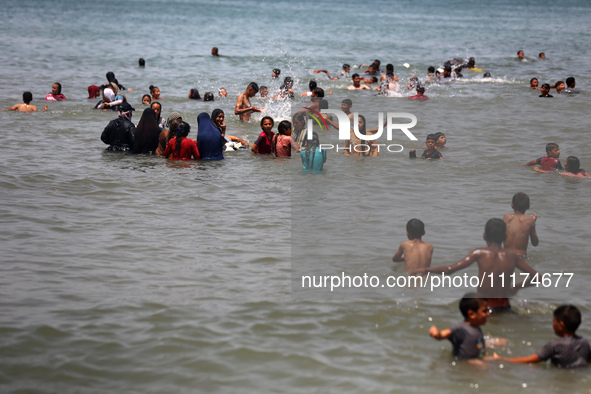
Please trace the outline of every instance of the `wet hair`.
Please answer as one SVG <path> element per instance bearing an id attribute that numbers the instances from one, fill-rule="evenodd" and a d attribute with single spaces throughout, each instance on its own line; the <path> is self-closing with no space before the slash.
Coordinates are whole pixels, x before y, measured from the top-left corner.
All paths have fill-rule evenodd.
<path id="1" fill-rule="evenodd" d="M 320 143 L 318 134 L 315 132 L 313 132 L 312 139 L 305 139 L 304 142 L 304 146 L 306 150 L 305 153 L 305 161 L 309 164 L 309 168 L 313 168 L 313 166 L 315 155 L 316 148 L 319 147 Z M 312 159 L 310 162 L 310 154 L 312 154 Z"/>
<path id="2" fill-rule="evenodd" d="M 569 156 L 566 160 L 565 166 L 567 171 L 572 173 L 577 174 L 582 171 L 580 168 L 580 161 L 577 157 L 573 156 Z"/>
<path id="3" fill-rule="evenodd" d="M 557 81 L 555 84 L 556 89 L 559 85 L 564 84 L 564 82 L 562 81 Z"/>
<path id="4" fill-rule="evenodd" d="M 517 53 L 518 56 L 521 51 L 523 54 L 523 50 L 518 50 Z"/>
<path id="5" fill-rule="evenodd" d="M 531 86 L 534 80 L 538 81 L 538 79 L 534 77 L 535 78 L 531 78 L 530 81 L 530 86 Z"/>
<path id="6" fill-rule="evenodd" d="M 406 229 L 407 232 L 414 238 L 421 238 L 425 231 L 424 228 L 424 224 L 421 220 L 414 218 L 407 222 Z"/>
<path id="7" fill-rule="evenodd" d="M 296 113 L 292 118 L 292 122 L 296 119 L 301 122 L 305 125 L 306 116 L 303 112 L 301 113 Z"/>
<path id="8" fill-rule="evenodd" d="M 429 66 L 428 69 L 428 73 L 433 73 L 435 72 L 435 68 L 433 66 Z"/>
<path id="9" fill-rule="evenodd" d="M 106 78 L 108 82 L 114 82 L 116 81 L 115 74 L 111 71 L 110 71 L 106 73 Z"/>
<path id="10" fill-rule="evenodd" d="M 350 68 L 350 65 L 348 64 L 343 64 L 342 68 L 345 69 L 346 68 Z"/>
<path id="11" fill-rule="evenodd" d="M 138 64 L 139 62 L 139 67 L 145 67 L 145 60 L 143 58 L 139 58 Z"/>
<path id="12" fill-rule="evenodd" d="M 378 81 L 377 77 L 373 76 L 373 78 L 372 76 L 370 80 L 371 82 L 369 83 L 376 83 Z"/>
<path id="13" fill-rule="evenodd" d="M 314 94 L 316 94 L 316 98 L 317 97 L 321 98 L 324 97 L 324 90 L 322 88 L 316 87 L 314 90 Z"/>
<path id="14" fill-rule="evenodd" d="M 158 105 L 161 113 L 162 109 L 162 107 L 161 103 L 157 101 L 153 101 L 153 103 L 152 101 L 150 107 L 151 109 L 154 105 Z"/>
<path id="15" fill-rule="evenodd" d="M 346 104 L 348 104 L 346 105 L 352 106 L 353 102 L 352 104 L 352 100 L 348 99 L 345 99 L 341 102 Z"/>
<path id="16" fill-rule="evenodd" d="M 375 59 L 372 64 L 374 67 L 375 65 L 376 70 L 379 69 L 381 62 L 379 59 Z"/>
<path id="17" fill-rule="evenodd" d="M 194 88 L 190 90 L 189 98 L 195 100 L 200 100 L 201 98 L 200 94 L 199 93 L 198 89 Z"/>
<path id="18" fill-rule="evenodd" d="M 569 77 L 567 78 L 566 79 L 566 83 L 567 87 L 570 87 L 574 85 L 575 83 L 575 78 L 573 77 Z"/>
<path id="19" fill-rule="evenodd" d="M 294 84 L 292 83 L 294 82 L 292 77 L 289 76 L 284 78 L 284 85 L 290 84 Z"/>
<path id="20" fill-rule="evenodd" d="M 470 57 L 468 63 L 467 62 L 468 67 L 473 68 L 475 64 L 475 59 L 474 57 Z"/>
<path id="21" fill-rule="evenodd" d="M 258 84 L 255 82 L 251 82 L 248 86 L 248 87 L 253 89 L 256 92 L 254 93 L 258 93 L 259 89 Z"/>
<path id="22" fill-rule="evenodd" d="M 266 120 L 271 120 L 272 125 L 274 126 L 274 119 L 270 116 L 265 116 L 261 119 L 260 123 L 261 129 L 263 125 L 263 122 Z"/>
<path id="23" fill-rule="evenodd" d="M 392 73 L 394 72 L 394 68 L 393 64 L 387 64 L 386 67 L 386 72 L 388 73 Z"/>
<path id="24" fill-rule="evenodd" d="M 446 66 L 444 67 L 444 71 L 449 72 L 453 71 L 452 70 L 451 66 L 447 65 L 449 66 Z"/>
<path id="25" fill-rule="evenodd" d="M 438 139 L 435 136 L 435 134 L 429 134 L 426 136 L 426 140 L 425 141 L 431 140 L 435 141 Z"/>
<path id="26" fill-rule="evenodd" d="M 353 80 L 354 79 L 357 77 L 359 77 L 359 74 L 355 73 L 351 76 Z"/>
<path id="27" fill-rule="evenodd" d="M 23 94 L 23 101 L 27 104 L 28 104 L 32 101 L 33 97 L 31 92 L 27 91 L 26 90 Z"/>
<path id="28" fill-rule="evenodd" d="M 521 192 L 517 192 L 513 197 L 512 200 L 512 204 L 515 210 L 520 211 L 518 212 L 524 213 L 528 209 L 530 205 L 530 201 L 529 196 L 525 193 Z"/>
<path id="29" fill-rule="evenodd" d="M 146 94 L 142 96 L 142 100 L 141 100 L 143 103 L 144 98 L 148 97 L 150 101 L 151 104 L 151 96 L 148 94 Z"/>
<path id="30" fill-rule="evenodd" d="M 316 81 L 314 80 L 310 80 L 309 85 L 309 90 L 312 91 L 315 89 L 316 89 L 317 85 Z"/>
<path id="31" fill-rule="evenodd" d="M 491 78 L 491 76 L 490 72 L 486 72 L 483 74 L 483 78 Z"/>
<path id="32" fill-rule="evenodd" d="M 419 85 L 416 89 L 417 93 L 423 93 L 425 92 L 425 88 L 424 87 Z"/>
<path id="33" fill-rule="evenodd" d="M 288 121 L 288 120 L 284 120 L 280 122 L 278 126 L 278 134 L 285 134 L 286 131 L 292 127 L 291 122 Z"/>
<path id="34" fill-rule="evenodd" d="M 559 145 L 555 143 L 548 143 L 545 148 L 547 153 L 553 150 L 554 149 L 559 148 Z"/>
<path id="35" fill-rule="evenodd" d="M 481 305 L 489 301 L 485 298 L 481 297 L 478 293 L 466 293 L 460 301 L 459 308 L 464 318 L 468 318 L 468 312 L 470 311 L 477 312 Z"/>
<path id="36" fill-rule="evenodd" d="M 540 87 L 544 89 L 550 90 L 550 85 L 547 83 L 544 84 Z"/>
<path id="37" fill-rule="evenodd" d="M 272 72 L 276 74 L 277 78 L 281 73 L 281 70 L 277 68 L 273 69 Z"/>
<path id="38" fill-rule="evenodd" d="M 52 85 L 57 85 L 58 87 L 58 93 L 56 94 L 61 94 L 62 89 L 62 85 L 58 82 L 56 82 Z"/>
<path id="39" fill-rule="evenodd" d="M 212 92 L 206 92 L 203 97 L 203 101 L 214 101 L 214 96 Z"/>
<path id="40" fill-rule="evenodd" d="M 175 137 L 176 137 L 176 143 L 175 148 L 177 152 L 177 156 L 178 154 L 180 156 L 182 140 L 187 137 L 190 131 L 190 125 L 187 123 L 183 121 L 182 120 L 174 130 L 173 132 Z"/>
<path id="41" fill-rule="evenodd" d="M 212 51 L 211 49 L 212 55 L 218 55 L 219 50 L 218 49 L 217 47 L 212 47 Z"/>
<path id="42" fill-rule="evenodd" d="M 150 93 L 153 95 L 156 88 L 158 88 L 157 86 L 151 85 L 150 84 L 149 89 Z"/>
<path id="43" fill-rule="evenodd" d="M 553 317 L 559 322 L 563 323 L 566 330 L 570 333 L 574 333 L 580 325 L 582 319 L 581 314 L 577 307 L 572 305 L 562 305 L 554 310 Z"/>
<path id="44" fill-rule="evenodd" d="M 321 99 L 319 105 L 319 109 L 327 109 L 329 108 L 329 104 L 327 100 L 325 99 Z"/>
<path id="45" fill-rule="evenodd" d="M 545 57 L 545 53 L 544 52 L 540 52 L 538 56 L 541 57 L 542 57 L 543 54 Z"/>
<path id="46" fill-rule="evenodd" d="M 493 218 L 488 220 L 485 226 L 485 230 L 486 240 L 489 242 L 495 243 L 500 245 L 505 241 L 506 237 L 506 226 L 505 222 L 501 219 Z"/>
<path id="47" fill-rule="evenodd" d="M 358 117 L 359 119 L 360 117 L 363 121 L 363 126 L 362 128 L 358 130 L 360 134 L 365 135 L 366 135 L 366 120 L 364 116 L 359 114 Z"/>
<path id="48" fill-rule="evenodd" d="M 260 86 L 260 89 L 258 90 L 262 91 L 263 89 L 267 89 L 268 91 L 268 87 L 266 86 Z"/>
<path id="49" fill-rule="evenodd" d="M 223 114 L 225 115 L 224 111 L 221 109 L 217 108 L 213 110 L 211 116 L 211 120 L 215 126 L 221 132 L 222 132 L 221 127 L 219 127 L 216 121 L 217 117 L 221 114 Z"/>

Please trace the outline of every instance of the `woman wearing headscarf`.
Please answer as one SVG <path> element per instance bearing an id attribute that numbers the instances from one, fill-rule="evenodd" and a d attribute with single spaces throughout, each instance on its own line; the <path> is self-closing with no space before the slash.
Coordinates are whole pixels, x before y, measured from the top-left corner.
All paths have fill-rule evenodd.
<path id="1" fill-rule="evenodd" d="M 220 132 L 224 138 L 226 143 L 238 143 L 242 144 L 245 148 L 249 148 L 250 146 L 248 142 L 241 138 L 229 135 L 226 134 L 226 125 L 224 121 L 225 117 L 224 111 L 218 108 L 217 108 L 212 111 L 211 119 L 216 127 Z M 234 144 L 230 144 L 233 146 L 226 145 L 226 150 L 234 150 L 238 149 Z"/>
<path id="2" fill-rule="evenodd" d="M 198 120 L 198 125 L 197 146 L 201 156 L 201 159 L 206 160 L 223 160 L 223 153 L 225 146 L 225 140 L 220 131 L 212 121 L 207 113 L 204 112 L 198 115 L 197 122 Z"/>
<path id="3" fill-rule="evenodd" d="M 148 153 L 154 153 L 158 147 L 160 131 L 156 118 L 156 114 L 154 110 L 150 108 L 145 109 L 137 126 L 134 141 L 133 153 L 143 154 Z"/>
<path id="4" fill-rule="evenodd" d="M 135 126 L 131 121 L 133 108 L 127 103 L 122 103 L 118 112 L 118 118 L 111 121 L 106 127 L 101 136 L 101 140 L 110 146 L 105 149 L 108 151 L 127 152 L 133 149 L 134 141 L 134 137 L 136 130 Z"/>

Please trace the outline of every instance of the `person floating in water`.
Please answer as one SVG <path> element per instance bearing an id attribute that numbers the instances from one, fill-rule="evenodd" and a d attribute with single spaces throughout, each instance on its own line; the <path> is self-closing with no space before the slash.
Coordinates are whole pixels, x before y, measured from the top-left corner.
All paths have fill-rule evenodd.
<path id="1" fill-rule="evenodd" d="M 45 100 L 50 101 L 61 101 L 66 99 L 66 97 L 61 93 L 62 87 L 60 83 L 57 82 L 52 85 L 52 92 L 45 97 Z"/>
<path id="2" fill-rule="evenodd" d="M 211 53 L 213 57 L 220 57 L 219 51 L 217 47 L 213 47 L 211 50 Z"/>
<path id="3" fill-rule="evenodd" d="M 0 110 L 3 111 L 7 111 L 30 112 L 43 112 L 47 111 L 48 107 L 49 106 L 45 105 L 43 111 L 37 111 L 36 106 L 29 104 L 33 99 L 32 93 L 27 91 L 23 93 L 23 97 L 22 97 L 24 104 L 16 104 L 10 108 Z"/>
<path id="4" fill-rule="evenodd" d="M 247 87 L 244 93 L 240 94 L 237 99 L 235 107 L 235 114 L 238 115 L 241 121 L 249 121 L 252 113 L 255 112 L 260 112 L 264 109 L 254 106 L 251 106 L 250 99 L 255 96 L 259 89 L 258 84 L 252 81 Z"/>
<path id="5" fill-rule="evenodd" d="M 539 82 L 538 79 L 534 77 L 530 81 L 530 89 L 542 90 L 541 89 L 539 86 Z"/>
<path id="6" fill-rule="evenodd" d="M 565 171 L 560 173 L 561 175 L 581 178 L 585 177 L 589 177 L 589 173 L 587 173 L 584 169 L 580 168 L 580 162 L 578 158 L 574 156 L 568 156 L 565 162 Z"/>
<path id="7" fill-rule="evenodd" d="M 524 52 L 523 50 L 519 50 L 517 53 L 517 60 L 521 61 L 525 60 Z"/>
<path id="8" fill-rule="evenodd" d="M 548 143 L 545 148 L 547 155 L 534 160 L 529 161 L 524 165 L 529 166 L 540 166 L 533 169 L 542 172 L 548 172 L 554 170 L 564 170 L 559 160 L 560 154 L 560 149 L 558 144 L 554 143 Z"/>

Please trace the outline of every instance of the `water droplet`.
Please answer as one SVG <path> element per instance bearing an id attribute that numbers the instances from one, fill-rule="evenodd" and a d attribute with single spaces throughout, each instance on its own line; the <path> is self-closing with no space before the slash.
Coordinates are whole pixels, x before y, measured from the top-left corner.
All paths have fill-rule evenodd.
<path id="1" fill-rule="evenodd" d="M 522 383 L 522 387 L 525 388 L 527 387 L 527 384 L 526 383 Z"/>

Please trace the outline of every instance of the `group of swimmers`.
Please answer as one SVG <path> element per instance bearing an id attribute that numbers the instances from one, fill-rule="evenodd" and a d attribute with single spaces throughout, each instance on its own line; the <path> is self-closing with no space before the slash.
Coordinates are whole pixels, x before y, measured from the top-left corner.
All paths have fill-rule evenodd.
<path id="1" fill-rule="evenodd" d="M 519 363 L 534 363 L 550 359 L 552 363 L 558 366 L 568 368 L 587 366 L 591 361 L 591 350 L 587 341 L 576 335 L 576 331 L 581 322 L 581 315 L 577 308 L 571 305 L 560 306 L 554 312 L 553 328 L 559 339 L 553 340 L 540 351 L 529 356 L 513 358 L 501 357 L 495 352 L 493 356 L 485 357 L 486 346 L 506 345 L 506 341 L 495 339 L 485 342 L 481 327 L 492 313 L 511 311 L 509 300 L 519 289 L 533 285 L 540 280 L 539 273 L 524 261 L 530 240 L 533 246 L 540 244 L 535 227 L 537 214 L 528 215 L 524 213 L 531 207 L 528 194 L 520 192 L 513 196 L 511 206 L 514 212 L 503 215 L 503 219 L 491 219 L 486 222 L 483 238 L 488 246 L 475 249 L 462 259 L 450 266 L 430 267 L 433 251 L 433 245 L 421 239 L 425 234 L 425 224 L 419 219 L 410 219 L 406 226 L 407 241 L 402 242 L 393 257 L 393 262 L 405 262 L 404 270 L 412 275 L 423 275 L 427 273 L 443 273 L 450 275 L 476 262 L 479 270 L 478 277 L 487 279 L 481 282 L 477 292 L 466 294 L 460 302 L 460 310 L 464 318 L 463 322 L 441 331 L 435 325 L 429 329 L 429 335 L 437 340 L 448 339 L 453 344 L 452 356 L 462 359 L 467 359 L 481 365 L 482 361 L 501 360 Z M 516 283 L 508 280 L 515 275 L 516 268 L 528 274 L 525 281 Z"/>

